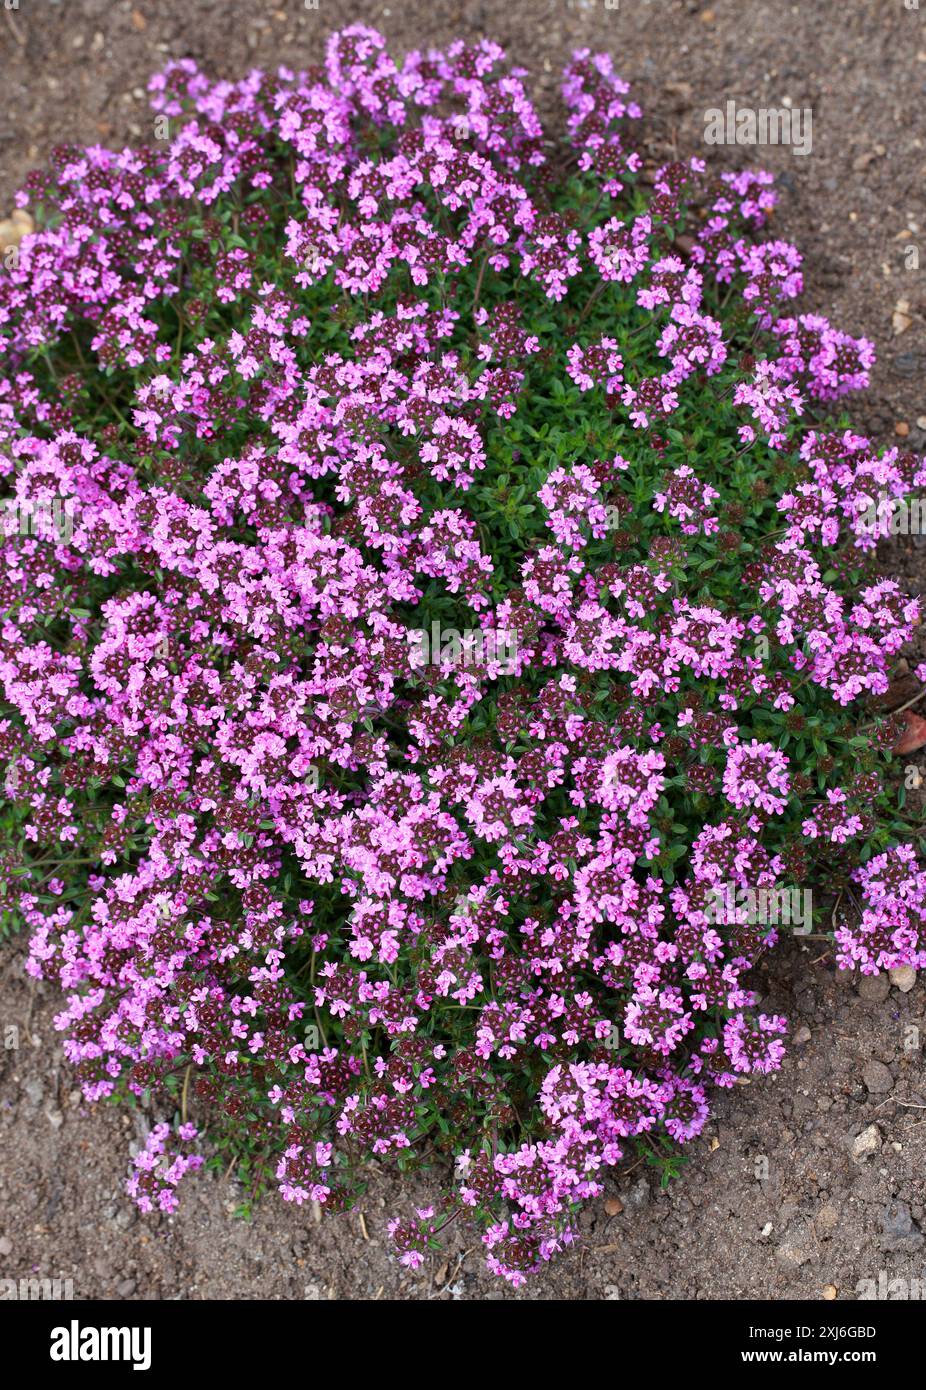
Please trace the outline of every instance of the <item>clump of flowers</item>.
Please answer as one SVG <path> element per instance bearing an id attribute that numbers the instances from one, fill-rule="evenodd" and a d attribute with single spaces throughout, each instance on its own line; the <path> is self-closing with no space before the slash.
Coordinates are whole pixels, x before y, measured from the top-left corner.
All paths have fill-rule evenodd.
<path id="1" fill-rule="evenodd" d="M 11 515 L 66 503 L 68 530 L 3 528 L 0 742 L 13 818 L 4 904 L 30 932 L 29 970 L 62 988 L 58 1025 L 86 1097 L 140 1096 L 183 1119 L 176 1136 L 158 1124 L 128 1184 L 140 1206 L 172 1211 L 179 1177 L 199 1162 L 188 1112 L 236 1155 L 255 1190 L 274 1183 L 285 1200 L 343 1210 L 359 1193 L 371 1155 L 409 1170 L 436 1156 L 453 1174 L 435 1202 L 391 1223 L 400 1257 L 414 1268 L 457 1217 L 480 1230 L 490 1269 L 515 1284 L 575 1238 L 575 1213 L 626 1155 L 640 1152 L 666 1176 L 704 1126 L 715 1090 L 780 1065 L 785 1021 L 760 1009 L 749 975 L 782 924 L 711 911 L 719 891 L 775 890 L 825 869 L 827 883 L 862 893 L 864 918 L 839 930 L 840 962 L 872 970 L 925 961 L 926 887 L 907 825 L 881 786 L 894 725 L 869 709 L 921 619 L 919 605 L 875 573 L 860 518 L 881 485 L 896 499 L 926 480 L 921 460 L 803 416 L 866 382 L 873 351 L 814 317 L 787 317 L 801 288 L 800 255 L 786 241 L 761 239 L 776 194 L 767 173 L 710 174 L 701 159 L 670 163 L 645 182 L 633 129 L 641 114 L 605 56 L 578 51 L 563 76 L 566 129 L 547 138 L 519 71 L 488 41 L 392 59 L 380 34 L 358 25 L 331 36 L 324 67 L 213 83 L 189 60 L 172 63 L 149 84 L 171 141 L 120 152 L 63 145 L 19 197 L 42 215 L 0 283 L 0 473 Z"/>
<path id="2" fill-rule="evenodd" d="M 836 932 L 840 967 L 848 969 L 859 967 L 864 974 L 874 974 L 904 966 L 920 969 L 926 968 L 926 941 L 922 930 L 926 913 L 926 871 L 918 864 L 912 844 L 902 844 L 889 848 L 852 873 L 852 879 L 861 893 L 863 912 L 860 921 L 852 921 L 845 914 Z"/>
<path id="3" fill-rule="evenodd" d="M 177 1206 L 176 1187 L 185 1173 L 203 1166 L 203 1158 L 190 1150 L 198 1135 L 196 1127 L 189 1123 L 181 1123 L 175 1133 L 168 1124 L 162 1122 L 154 1126 L 148 1135 L 144 1146 L 133 1159 L 134 1172 L 127 1182 L 126 1189 L 141 1211 L 150 1212 L 156 1209 L 168 1213 L 175 1211 Z"/>

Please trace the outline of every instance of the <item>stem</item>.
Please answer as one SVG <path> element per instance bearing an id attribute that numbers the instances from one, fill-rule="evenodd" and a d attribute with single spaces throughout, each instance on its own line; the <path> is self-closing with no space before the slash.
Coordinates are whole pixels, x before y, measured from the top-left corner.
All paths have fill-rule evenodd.
<path id="1" fill-rule="evenodd" d="M 487 249 L 483 257 L 478 276 L 475 288 L 473 303 L 473 314 L 478 307 L 486 268 L 488 262 L 489 254 Z"/>
<path id="2" fill-rule="evenodd" d="M 575 325 L 576 330 L 580 327 L 596 301 L 604 291 L 607 282 L 602 279 L 591 293 L 581 314 Z"/>

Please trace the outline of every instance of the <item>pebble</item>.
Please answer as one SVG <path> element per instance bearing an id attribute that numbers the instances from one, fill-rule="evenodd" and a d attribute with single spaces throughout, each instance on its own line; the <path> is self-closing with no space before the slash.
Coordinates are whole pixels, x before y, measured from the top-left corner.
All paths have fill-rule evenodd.
<path id="1" fill-rule="evenodd" d="M 891 984 L 903 993 L 909 993 L 913 988 L 917 979 L 917 971 L 908 965 L 889 970 L 888 975 Z"/>
<path id="2" fill-rule="evenodd" d="M 867 1002 L 882 1003 L 888 996 L 890 988 L 890 982 L 884 973 L 876 975 L 862 975 L 858 985 L 858 996 Z"/>
<path id="3" fill-rule="evenodd" d="M 906 377 L 916 375 L 920 369 L 920 362 L 916 353 L 897 353 L 892 362 L 892 366 L 895 374 Z"/>
<path id="4" fill-rule="evenodd" d="M 872 1124 L 853 1139 L 852 1150 L 852 1156 L 855 1161 L 860 1162 L 880 1151 L 881 1147 L 881 1135 L 877 1125 Z"/>
<path id="5" fill-rule="evenodd" d="M 815 1225 L 820 1232 L 828 1233 L 833 1231 L 837 1226 L 839 1219 L 839 1211 L 832 1203 L 828 1203 L 822 1207 L 815 1220 Z"/>
<path id="6" fill-rule="evenodd" d="M 909 313 L 910 305 L 908 301 L 900 298 L 895 306 L 892 316 L 892 325 L 896 337 L 910 329 L 913 321 Z"/>
<path id="7" fill-rule="evenodd" d="M 893 1089 L 893 1078 L 889 1068 L 882 1063 L 874 1060 L 868 1060 L 863 1069 L 863 1080 L 869 1092 L 877 1094 L 885 1094 Z"/>
<path id="8" fill-rule="evenodd" d="M 605 1201 L 605 1211 L 608 1216 L 615 1216 L 621 1214 L 624 1209 L 623 1203 L 617 1198 L 611 1198 Z"/>
<path id="9" fill-rule="evenodd" d="M 793 1043 L 797 1046 L 803 1046 L 811 1040 L 812 1035 L 810 1029 L 805 1025 L 801 1025 L 796 1031 L 793 1037 Z"/>
<path id="10" fill-rule="evenodd" d="M 811 1256 L 805 1246 L 808 1232 L 803 1228 L 799 1228 L 787 1234 L 776 1250 L 776 1259 L 782 1263 L 800 1266 L 806 1263 Z"/>
<path id="11" fill-rule="evenodd" d="M 126 1298 L 130 1296 L 135 1292 L 136 1286 L 136 1281 L 130 1278 L 121 1281 L 117 1286 L 117 1293 L 119 1297 Z"/>
<path id="12" fill-rule="evenodd" d="M 12 1251 L 12 1244 L 8 1237 L 4 1236 L 0 1238 L 0 1256 L 5 1257 L 9 1256 Z"/>
<path id="13" fill-rule="evenodd" d="M 926 1237 L 914 1223 L 910 1207 L 906 1202 L 897 1201 L 886 1207 L 882 1221 L 882 1233 L 881 1246 L 882 1250 L 895 1251 L 899 1250 L 908 1251 L 919 1250 L 926 1242 Z"/>

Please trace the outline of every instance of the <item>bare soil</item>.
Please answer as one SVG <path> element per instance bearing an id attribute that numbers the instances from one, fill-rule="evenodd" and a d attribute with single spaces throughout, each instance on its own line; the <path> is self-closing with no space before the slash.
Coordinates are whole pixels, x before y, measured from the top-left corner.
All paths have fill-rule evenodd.
<path id="1" fill-rule="evenodd" d="M 768 1009 L 788 1014 L 795 1038 L 781 1073 L 723 1095 L 680 1180 L 659 1193 L 644 1166 L 625 1172 L 582 1218 L 585 1241 L 517 1296 L 483 1275 L 481 1251 L 450 1241 L 446 1255 L 411 1276 L 386 1254 L 388 1214 L 429 1192 L 426 1178 L 410 1189 L 388 1171 L 372 1170 L 361 1212 L 321 1220 L 268 1196 L 249 1225 L 232 1215 L 241 1191 L 219 1174 L 187 1178 L 178 1217 L 140 1218 L 123 1195 L 129 1148 L 157 1116 L 102 1107 L 88 1113 L 62 1059 L 54 1027 L 55 997 L 22 974 L 23 943 L 7 944 L 0 956 L 0 1044 L 0 1078 L 0 1279 L 71 1278 L 76 1298 L 309 1299 L 784 1299 L 858 1296 L 894 1281 L 892 1296 L 926 1296 L 926 992 L 921 978 L 911 992 L 837 973 L 825 941 L 791 941 L 776 952 L 757 975 Z M 571 49 L 585 45 L 609 49 L 644 107 L 653 154 L 700 152 L 729 166 L 762 163 L 782 176 L 775 230 L 805 251 L 805 306 L 876 342 L 879 360 L 871 391 L 852 405 L 855 423 L 883 441 L 902 437 L 922 452 L 926 426 L 926 210 L 921 199 L 926 158 L 920 114 L 926 90 L 926 13 L 894 0 L 847 0 L 839 6 L 771 0 L 623 0 L 612 10 L 601 0 L 450 0 L 446 3 L 321 0 L 316 11 L 295 0 L 261 5 L 230 0 L 19 0 L 18 10 L 0 10 L 0 218 L 22 178 L 61 139 L 120 145 L 151 136 L 143 84 L 168 57 L 192 56 L 213 73 L 233 78 L 251 67 L 317 62 L 329 30 L 359 20 L 381 28 L 396 50 L 447 43 L 453 36 L 493 37 L 536 76 L 539 105 L 555 119 L 558 71 Z M 746 106 L 812 108 L 814 149 L 806 158 L 780 148 L 715 150 L 703 144 L 704 112 L 729 100 Z M 921 536 L 896 542 L 884 559 L 912 593 L 926 590 Z M 869 1155 L 853 1157 L 853 1142 L 873 1124 Z M 911 325 L 895 332 L 898 300 Z"/>

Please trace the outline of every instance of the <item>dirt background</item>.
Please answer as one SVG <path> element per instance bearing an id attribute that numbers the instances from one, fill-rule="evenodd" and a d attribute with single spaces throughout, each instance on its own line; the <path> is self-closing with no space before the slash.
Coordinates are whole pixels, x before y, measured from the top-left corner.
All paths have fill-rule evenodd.
<path id="1" fill-rule="evenodd" d="M 53 1024 L 55 998 L 22 974 L 22 943 L 5 946 L 0 961 L 0 1279 L 72 1279 L 76 1298 L 431 1299 L 851 1299 L 870 1291 L 895 1298 L 926 1297 L 926 992 L 922 978 L 906 994 L 885 979 L 863 981 L 835 972 L 825 941 L 788 942 L 758 974 L 766 1008 L 789 1015 L 795 1037 L 782 1072 L 721 1097 L 681 1179 L 660 1194 L 643 1166 L 626 1173 L 582 1217 L 585 1241 L 517 1296 L 483 1274 L 481 1251 L 452 1238 L 446 1254 L 411 1276 L 386 1254 L 387 1216 L 429 1190 L 425 1180 L 411 1193 L 386 1172 L 374 1172 L 361 1212 L 320 1221 L 269 1196 L 248 1225 L 232 1216 L 241 1192 L 219 1174 L 187 1178 L 179 1217 L 140 1218 L 122 1194 L 128 1153 L 154 1117 L 101 1107 L 88 1114 L 62 1060 Z M 729 167 L 760 163 L 781 175 L 775 232 L 797 242 L 805 256 L 805 306 L 876 342 L 879 362 L 870 392 L 853 405 L 854 422 L 884 440 L 901 436 L 921 452 L 926 442 L 926 210 L 921 199 L 926 162 L 926 12 L 893 0 L 784 4 L 779 0 L 618 0 L 485 0 L 380 4 L 320 0 L 317 11 L 296 0 L 21 0 L 14 11 L 0 3 L 0 217 L 7 214 L 22 176 L 61 139 L 120 145 L 151 136 L 143 84 L 168 57 L 192 56 L 216 76 L 236 77 L 253 66 L 317 62 L 330 29 L 361 20 L 386 33 L 395 52 L 485 34 L 533 73 L 537 104 L 556 121 L 558 70 L 574 46 L 608 48 L 645 109 L 649 148 L 658 157 L 699 151 Z M 704 111 L 732 99 L 748 107 L 811 107 L 814 150 L 804 159 L 783 148 L 714 150 L 703 145 Z M 885 559 L 911 592 L 926 592 L 926 537 L 900 541 Z"/>

